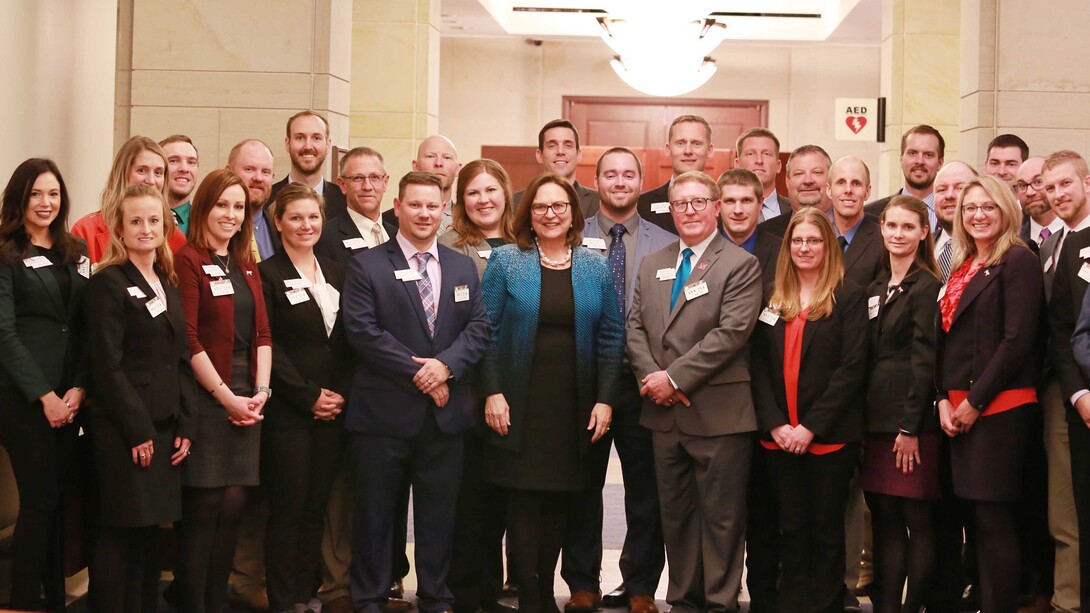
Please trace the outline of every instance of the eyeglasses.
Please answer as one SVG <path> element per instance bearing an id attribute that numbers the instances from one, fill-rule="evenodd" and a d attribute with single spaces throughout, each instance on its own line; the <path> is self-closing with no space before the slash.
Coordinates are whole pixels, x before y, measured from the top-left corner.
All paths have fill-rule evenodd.
<path id="1" fill-rule="evenodd" d="M 552 211 L 554 215 L 559 216 L 567 212 L 570 205 L 570 202 L 560 201 L 550 203 L 533 203 L 531 206 L 532 213 L 536 216 L 545 216 L 548 211 Z"/>
<path id="2" fill-rule="evenodd" d="M 362 185 L 365 181 L 369 181 L 373 184 L 377 184 L 383 181 L 388 177 L 384 174 L 371 174 L 369 175 L 360 175 L 342 176 L 341 178 L 350 183 L 357 185 Z"/>
<path id="3" fill-rule="evenodd" d="M 964 216 L 974 216 L 979 211 L 989 215 L 994 213 L 1000 208 L 997 204 L 990 204 L 978 205 L 966 205 L 962 207 L 962 212 Z"/>
<path id="4" fill-rule="evenodd" d="M 804 245 L 813 248 L 820 246 L 824 243 L 824 238 L 805 238 L 797 237 L 791 239 L 791 244 L 793 247 L 800 248 Z"/>
<path id="5" fill-rule="evenodd" d="M 695 212 L 703 211 L 713 199 L 709 198 L 694 198 L 685 202 L 684 200 L 671 201 L 670 206 L 673 211 L 677 213 L 685 213 L 690 205 Z"/>
<path id="6" fill-rule="evenodd" d="M 1015 187 L 1018 192 L 1025 192 L 1031 185 L 1035 191 L 1041 191 L 1044 186 L 1043 178 L 1037 177 L 1029 183 L 1018 181 L 1015 183 Z"/>

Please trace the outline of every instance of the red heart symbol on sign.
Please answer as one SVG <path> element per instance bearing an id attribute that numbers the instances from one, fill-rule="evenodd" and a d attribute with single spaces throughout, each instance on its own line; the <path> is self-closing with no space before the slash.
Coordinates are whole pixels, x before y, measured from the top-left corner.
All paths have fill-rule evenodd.
<path id="1" fill-rule="evenodd" d="M 857 135 L 866 125 L 867 121 L 866 117 L 860 116 L 848 116 L 845 120 L 846 125 Z"/>

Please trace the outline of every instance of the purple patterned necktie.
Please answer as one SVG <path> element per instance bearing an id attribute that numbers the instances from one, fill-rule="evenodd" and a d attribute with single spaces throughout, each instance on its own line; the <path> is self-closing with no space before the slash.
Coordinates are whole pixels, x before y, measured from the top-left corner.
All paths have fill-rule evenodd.
<path id="1" fill-rule="evenodd" d="M 432 255 L 424 252 L 418 252 L 415 256 L 417 263 L 417 269 L 421 278 L 417 282 L 417 286 L 426 315 L 430 335 L 434 336 L 437 312 L 432 283 L 427 271 L 427 265 Z"/>

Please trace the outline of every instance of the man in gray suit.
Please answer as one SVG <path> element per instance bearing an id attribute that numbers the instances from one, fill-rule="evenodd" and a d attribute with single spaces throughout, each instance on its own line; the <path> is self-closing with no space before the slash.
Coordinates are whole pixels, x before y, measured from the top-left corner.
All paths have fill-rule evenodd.
<path id="1" fill-rule="evenodd" d="M 646 257 L 639 269 L 627 327 L 627 351 L 644 397 L 640 423 L 651 430 L 664 536 L 669 564 L 668 601 L 676 613 L 736 610 L 743 565 L 747 480 L 757 424 L 751 395 L 747 342 L 756 322 L 761 302 L 761 273 L 757 259 L 723 237 L 718 230 L 720 191 L 714 181 L 702 172 L 692 171 L 678 176 L 669 190 L 670 208 L 681 241 Z"/>
<path id="2" fill-rule="evenodd" d="M 595 214 L 599 206 L 599 193 L 580 185 L 576 179 L 577 168 L 582 159 L 578 132 L 570 121 L 562 119 L 556 119 L 546 123 L 540 130 L 538 136 L 538 146 L 535 152 L 535 158 L 543 167 L 545 172 L 557 174 L 573 186 L 580 200 L 580 205 L 586 220 Z M 514 194 L 513 200 L 516 207 L 520 204 L 524 189 Z"/>

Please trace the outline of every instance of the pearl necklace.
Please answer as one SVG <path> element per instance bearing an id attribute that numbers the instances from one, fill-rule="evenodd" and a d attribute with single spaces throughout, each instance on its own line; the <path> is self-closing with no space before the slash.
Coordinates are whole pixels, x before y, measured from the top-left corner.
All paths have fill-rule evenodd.
<path id="1" fill-rule="evenodd" d="M 539 257 L 541 262 L 549 266 L 557 268 L 565 266 L 571 261 L 572 255 L 572 250 L 570 246 L 567 249 L 566 255 L 561 261 L 553 260 L 547 257 L 541 249 L 535 238 L 535 245 L 539 252 Z"/>

